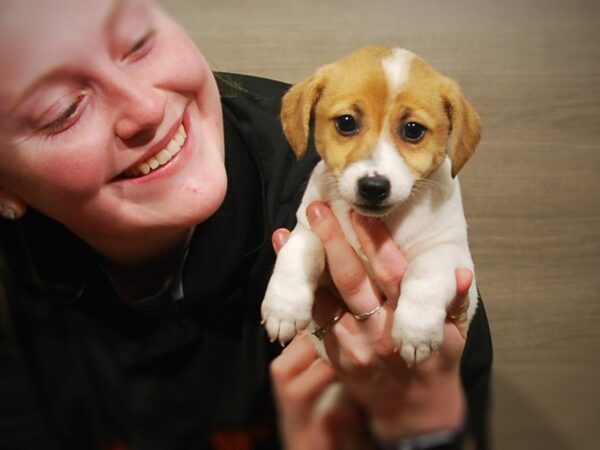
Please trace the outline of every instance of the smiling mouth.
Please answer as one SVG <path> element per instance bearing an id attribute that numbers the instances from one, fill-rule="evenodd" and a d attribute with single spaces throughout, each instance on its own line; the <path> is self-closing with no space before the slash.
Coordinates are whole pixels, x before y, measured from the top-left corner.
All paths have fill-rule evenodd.
<path id="1" fill-rule="evenodd" d="M 167 146 L 159 151 L 153 156 L 146 160 L 124 171 L 118 178 L 123 179 L 139 178 L 147 175 L 153 172 L 159 168 L 167 164 L 179 153 L 187 138 L 187 134 L 182 122 L 179 127 L 175 135 L 167 145 Z"/>

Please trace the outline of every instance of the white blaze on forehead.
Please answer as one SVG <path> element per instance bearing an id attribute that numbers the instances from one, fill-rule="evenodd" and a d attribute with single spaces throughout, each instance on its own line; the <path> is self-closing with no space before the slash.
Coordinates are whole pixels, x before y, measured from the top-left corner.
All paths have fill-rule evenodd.
<path id="1" fill-rule="evenodd" d="M 404 84 L 408 81 L 410 73 L 410 67 L 412 59 L 415 57 L 415 54 L 405 49 L 395 48 L 390 56 L 387 57 L 382 60 L 382 64 L 384 69 L 390 89 L 392 93 L 396 92 L 401 89 Z"/>

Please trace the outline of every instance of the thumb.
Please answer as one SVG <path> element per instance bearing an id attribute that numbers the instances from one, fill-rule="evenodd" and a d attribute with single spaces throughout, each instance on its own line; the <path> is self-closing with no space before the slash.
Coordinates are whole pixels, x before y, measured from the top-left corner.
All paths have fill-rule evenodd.
<path id="1" fill-rule="evenodd" d="M 276 253 L 279 253 L 281 249 L 285 244 L 289 238 L 290 234 L 290 231 L 284 228 L 279 228 L 273 232 L 272 237 L 272 244 L 274 249 Z"/>

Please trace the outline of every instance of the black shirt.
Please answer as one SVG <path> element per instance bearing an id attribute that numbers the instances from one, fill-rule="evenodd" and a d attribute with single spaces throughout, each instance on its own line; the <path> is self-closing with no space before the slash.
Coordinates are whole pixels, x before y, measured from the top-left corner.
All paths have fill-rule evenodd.
<path id="1" fill-rule="evenodd" d="M 35 449 L 39 448 L 163 450 L 196 449 L 267 449 L 278 448 L 267 366 L 280 349 L 278 345 L 270 344 L 260 323 L 260 304 L 275 259 L 269 239 L 274 228 L 292 226 L 305 183 L 318 158 L 313 149 L 298 163 L 283 136 L 278 118 L 281 98 L 288 85 L 268 80 L 235 75 L 219 75 L 224 118 L 228 191 L 223 204 L 211 218 L 196 227 L 178 275 L 170 289 L 142 302 L 126 303 L 119 295 L 95 253 L 62 226 L 32 210 L 16 224 L 3 223 L 0 228 L 0 253 L 10 312 L 0 337 L 0 449 Z M 480 443 L 485 441 L 491 346 L 485 313 L 482 306 L 473 321 L 462 363 L 463 378 L 469 401 L 469 430 Z"/>

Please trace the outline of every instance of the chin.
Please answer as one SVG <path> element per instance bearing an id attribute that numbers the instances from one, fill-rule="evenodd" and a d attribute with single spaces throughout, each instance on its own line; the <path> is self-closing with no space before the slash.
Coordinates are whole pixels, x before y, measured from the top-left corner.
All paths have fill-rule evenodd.
<path id="1" fill-rule="evenodd" d="M 170 209 L 174 207 L 178 211 L 174 215 L 181 213 L 185 220 L 189 225 L 194 226 L 206 220 L 216 213 L 223 203 L 227 190 L 227 177 L 224 166 L 222 165 L 204 176 L 199 176 L 195 179 L 193 184 L 184 187 L 178 190 L 178 192 L 184 191 L 182 195 L 173 200 L 174 204 L 170 205 Z"/>

